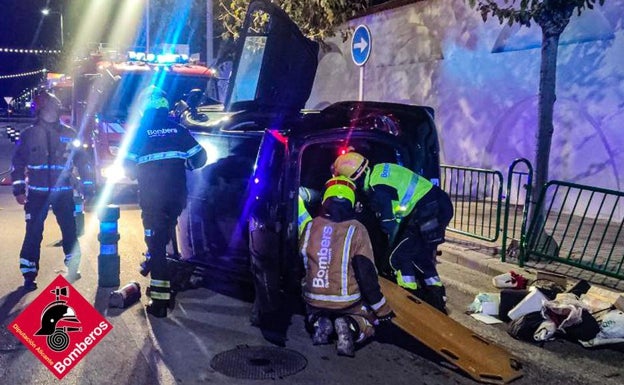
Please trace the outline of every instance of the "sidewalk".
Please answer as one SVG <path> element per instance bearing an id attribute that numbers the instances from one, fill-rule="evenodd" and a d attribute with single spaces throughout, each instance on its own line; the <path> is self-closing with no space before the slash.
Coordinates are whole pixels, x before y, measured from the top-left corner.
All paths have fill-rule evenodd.
<path id="1" fill-rule="evenodd" d="M 475 319 L 464 312 L 478 293 L 499 293 L 501 289 L 496 288 L 492 283 L 492 278 L 497 275 L 513 271 L 529 279 L 529 285 L 536 277 L 537 271 L 555 272 L 566 275 L 567 287 L 571 287 L 581 278 L 586 278 L 587 274 L 579 269 L 571 269 L 565 265 L 553 263 L 549 264 L 531 262 L 521 269 L 517 264 L 501 262 L 497 248 L 463 240 L 447 239 L 446 243 L 440 246 L 441 254 L 438 258 L 438 270 L 449 294 L 449 306 L 452 310 L 449 316 L 480 335 L 506 349 L 521 361 L 527 378 L 531 378 L 536 369 L 540 372 L 544 383 L 564 383 L 573 379 L 585 384 L 621 383 L 624 373 L 621 363 L 624 356 L 624 348 L 623 343 L 584 348 L 580 343 L 560 338 L 540 344 L 516 340 L 507 333 L 508 324 L 504 323 L 489 325 Z M 593 299 L 611 303 L 622 293 L 622 282 L 592 274 L 589 280 L 591 285 L 588 295 Z M 607 282 L 616 284 L 604 286 L 597 282 Z"/>
<path id="2" fill-rule="evenodd" d="M 530 282 L 536 279 L 538 270 L 565 276 L 567 281 L 567 288 L 571 287 L 583 278 L 591 284 L 590 293 L 605 301 L 614 302 L 620 293 L 624 293 L 624 281 L 563 264 L 555 262 L 544 262 L 530 261 L 526 262 L 524 267 L 519 267 L 517 259 L 510 259 L 506 262 L 501 262 L 499 247 L 458 239 L 452 238 L 438 248 L 442 253 L 437 260 L 456 264 L 481 273 L 489 277 L 486 283 L 478 280 L 461 277 L 460 281 L 452 278 L 448 284 L 457 286 L 467 293 L 490 292 L 499 290 L 491 284 L 491 278 L 497 275 L 514 271 L 526 277 Z M 444 276 L 444 266 L 440 273 Z"/>

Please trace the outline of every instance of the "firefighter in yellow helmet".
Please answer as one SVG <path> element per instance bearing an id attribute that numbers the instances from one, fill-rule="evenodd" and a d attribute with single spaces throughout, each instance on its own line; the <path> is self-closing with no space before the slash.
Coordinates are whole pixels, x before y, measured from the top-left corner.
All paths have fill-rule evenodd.
<path id="1" fill-rule="evenodd" d="M 356 152 L 349 152 L 338 157 L 332 166 L 332 174 L 348 177 L 359 184 L 370 199 L 371 209 L 376 212 L 381 222 L 382 229 L 388 236 L 393 248 L 389 261 L 392 268 L 395 272 L 398 284 L 411 291 L 416 295 L 441 311 L 445 312 L 446 293 L 435 265 L 435 254 L 438 245 L 444 242 L 445 230 L 453 215 L 453 208 L 449 197 L 445 192 L 425 178 L 402 166 L 391 163 L 379 163 L 370 168 L 368 159 Z"/>
<path id="2" fill-rule="evenodd" d="M 164 91 L 156 87 L 150 86 L 141 93 L 137 104 L 142 117 L 134 137 L 131 142 L 124 163 L 130 177 L 136 177 L 139 188 L 139 202 L 142 212 L 145 239 L 150 257 L 150 295 L 151 300 L 147 306 L 147 312 L 156 317 L 167 317 L 167 309 L 173 309 L 174 301 L 166 257 L 166 246 L 177 223 L 177 219 L 186 205 L 187 201 L 186 170 L 192 170 L 203 167 L 207 159 L 206 152 L 191 135 L 187 129 L 170 120 L 168 116 L 169 105 Z"/>
<path id="3" fill-rule="evenodd" d="M 329 343 L 332 335 L 337 334 L 337 351 L 338 355 L 353 356 L 356 343 L 360 343 L 374 334 L 374 324 L 389 320 L 393 314 L 382 293 L 377 279 L 378 275 L 375 267 L 372 247 L 366 227 L 355 219 L 354 203 L 355 199 L 355 184 L 347 178 L 338 176 L 330 179 L 325 185 L 321 213 L 305 226 L 305 230 L 300 239 L 300 248 L 306 272 L 302 291 L 307 308 L 307 321 L 313 328 L 313 341 L 315 345 Z"/>

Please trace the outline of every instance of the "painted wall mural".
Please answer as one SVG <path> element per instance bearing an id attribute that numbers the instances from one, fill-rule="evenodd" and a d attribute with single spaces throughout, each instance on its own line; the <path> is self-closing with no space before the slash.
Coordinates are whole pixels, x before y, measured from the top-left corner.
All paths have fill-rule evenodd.
<path id="1" fill-rule="evenodd" d="M 364 99 L 427 105 L 434 108 L 441 141 L 443 164 L 499 169 L 505 172 L 514 159 L 524 157 L 534 163 L 536 142 L 541 30 L 536 26 L 530 28 L 501 26 L 496 19 L 484 23 L 478 13 L 458 0 L 436 0 L 419 2 L 354 20 L 349 25 L 367 24 L 372 36 L 372 53 L 364 69 Z M 624 191 L 624 0 L 607 0 L 605 5 L 585 12 L 579 17 L 575 16 L 562 36 L 558 59 L 557 92 L 549 178 Z M 321 53 L 319 69 L 308 107 L 317 108 L 339 100 L 357 100 L 360 70 L 351 60 L 349 43 L 336 38 L 330 41 L 329 49 Z"/>

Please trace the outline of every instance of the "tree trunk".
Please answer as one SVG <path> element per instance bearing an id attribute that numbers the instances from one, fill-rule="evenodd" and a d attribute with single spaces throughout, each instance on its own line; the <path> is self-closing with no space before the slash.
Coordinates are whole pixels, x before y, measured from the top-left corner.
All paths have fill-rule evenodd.
<path id="1" fill-rule="evenodd" d="M 548 182 L 549 162 L 552 137 L 554 129 L 553 124 L 553 117 L 554 105 L 556 98 L 556 76 L 558 45 L 560 33 L 551 33 L 543 28 L 543 37 L 541 55 L 538 113 L 538 125 L 535 160 L 535 198 L 539 197 L 545 184 Z M 540 215 L 534 210 L 530 210 L 536 215 Z"/>
<path id="2" fill-rule="evenodd" d="M 560 37 L 569 22 L 575 7 L 574 3 L 544 1 L 544 8 L 535 17 L 536 21 L 542 30 L 542 41 L 540 75 L 538 111 L 538 127 L 535 160 L 534 198 L 529 211 L 529 222 L 535 217 L 543 221 L 543 210 L 537 211 L 535 205 L 536 200 L 542 193 L 545 185 L 548 181 L 550 152 L 553 132 L 553 118 L 554 104 L 556 100 L 556 76 L 558 45 Z"/>

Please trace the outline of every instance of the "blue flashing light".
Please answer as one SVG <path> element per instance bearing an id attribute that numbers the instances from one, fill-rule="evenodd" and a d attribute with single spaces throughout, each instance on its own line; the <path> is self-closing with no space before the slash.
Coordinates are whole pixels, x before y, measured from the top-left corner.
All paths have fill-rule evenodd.
<path id="1" fill-rule="evenodd" d="M 127 54 L 128 61 L 133 62 L 140 62 L 158 64 L 168 65 L 173 64 L 183 64 L 189 62 L 189 56 L 185 54 L 175 54 L 171 53 L 161 54 L 157 54 L 151 53 L 147 54 L 143 52 L 129 51 Z"/>
<path id="2" fill-rule="evenodd" d="M 158 63 L 162 64 L 175 63 L 179 59 L 179 55 L 171 54 L 163 54 L 161 55 L 157 55 L 156 60 Z"/>

